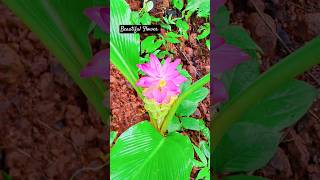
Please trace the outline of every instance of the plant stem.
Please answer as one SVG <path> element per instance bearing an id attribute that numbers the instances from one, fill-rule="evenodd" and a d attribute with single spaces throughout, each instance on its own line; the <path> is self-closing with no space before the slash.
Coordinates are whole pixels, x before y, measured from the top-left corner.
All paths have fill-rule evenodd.
<path id="1" fill-rule="evenodd" d="M 167 129 L 167 127 L 169 124 L 169 123 L 175 114 L 176 111 L 179 106 L 183 101 L 185 98 L 198 89 L 202 87 L 207 83 L 210 81 L 210 73 L 209 73 L 203 77 L 199 80 L 197 81 L 192 85 L 190 87 L 186 92 L 182 93 L 172 106 L 172 107 L 168 113 L 168 114 L 165 118 L 162 125 L 161 126 L 160 130 L 163 135 Z"/>
<path id="2" fill-rule="evenodd" d="M 320 37 L 318 37 L 306 44 L 306 45 L 285 58 L 280 62 L 275 65 L 269 70 L 263 74 L 239 96 L 233 99 L 231 99 L 224 110 L 225 111 L 220 112 L 216 118 L 211 124 L 211 130 L 214 130 L 213 136 L 211 144 L 213 147 L 210 149 L 213 151 L 224 135 L 229 129 L 246 111 L 260 100 L 273 92 L 282 85 L 288 81 L 301 74 L 305 71 L 309 69 L 313 66 L 320 63 Z"/>

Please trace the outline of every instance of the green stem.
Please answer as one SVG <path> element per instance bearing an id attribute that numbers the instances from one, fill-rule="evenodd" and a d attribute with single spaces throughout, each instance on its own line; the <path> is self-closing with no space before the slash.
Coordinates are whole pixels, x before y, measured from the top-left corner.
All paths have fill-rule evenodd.
<path id="1" fill-rule="evenodd" d="M 211 143 L 213 146 L 212 150 L 214 150 L 217 145 L 220 141 L 223 136 L 228 130 L 249 108 L 255 104 L 260 100 L 273 92 L 282 85 L 288 81 L 301 74 L 305 71 L 309 69 L 313 66 L 320 63 L 320 37 L 318 37 L 306 44 L 306 45 L 285 58 L 280 62 L 274 66 L 269 70 L 263 74 L 246 90 L 239 96 L 233 99 L 231 99 L 224 111 L 220 112 L 213 122 L 211 124 L 211 130 L 214 130 L 212 141 Z"/>
<path id="2" fill-rule="evenodd" d="M 179 106 L 183 101 L 185 98 L 198 89 L 202 87 L 207 83 L 210 81 L 210 73 L 209 73 L 203 77 L 199 80 L 197 81 L 192 85 L 190 87 L 186 92 L 182 93 L 172 106 L 172 107 L 168 113 L 168 115 L 166 116 L 160 129 L 161 133 L 164 134 L 167 129 L 167 127 L 169 124 L 169 123 L 175 114 L 176 111 Z"/>

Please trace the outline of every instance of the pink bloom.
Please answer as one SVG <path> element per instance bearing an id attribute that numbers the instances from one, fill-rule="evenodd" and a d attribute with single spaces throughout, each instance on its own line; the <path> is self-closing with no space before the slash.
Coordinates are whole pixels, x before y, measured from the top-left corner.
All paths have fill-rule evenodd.
<path id="1" fill-rule="evenodd" d="M 137 65 L 139 69 L 143 71 L 147 76 L 140 78 L 136 85 L 143 88 L 143 95 L 149 99 L 154 99 L 157 103 L 162 104 L 168 103 L 171 101 L 171 97 L 175 96 L 181 93 L 179 86 L 184 82 L 188 80 L 177 71 L 177 67 L 180 63 L 181 59 L 177 59 L 173 62 L 169 62 L 172 60 L 168 57 L 162 66 L 160 62 L 155 55 L 151 54 L 149 63 L 141 64 Z"/>

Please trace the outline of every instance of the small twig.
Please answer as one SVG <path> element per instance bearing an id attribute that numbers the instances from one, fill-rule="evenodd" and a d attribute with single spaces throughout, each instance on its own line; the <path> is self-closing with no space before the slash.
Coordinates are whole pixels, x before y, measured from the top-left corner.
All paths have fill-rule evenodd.
<path id="1" fill-rule="evenodd" d="M 311 110 L 309 111 L 310 113 L 314 118 L 320 122 L 320 118 L 316 115 L 316 113 Z"/>
<path id="2" fill-rule="evenodd" d="M 33 158 L 32 157 L 30 154 L 19 148 L 17 148 L 17 151 L 26 156 L 32 159 L 35 159 Z"/>
<path id="3" fill-rule="evenodd" d="M 314 76 L 311 72 L 307 72 L 307 73 L 320 87 L 320 80 Z"/>
<path id="4" fill-rule="evenodd" d="M 85 171 L 97 171 L 103 168 L 108 165 L 108 162 L 105 163 L 99 166 L 95 167 L 84 167 L 78 170 L 71 176 L 70 180 L 72 180 L 81 173 Z"/>
<path id="5" fill-rule="evenodd" d="M 44 122 L 38 119 L 36 119 L 41 125 L 51 130 L 58 135 L 63 138 L 69 143 L 70 143 L 76 152 L 77 154 L 79 151 L 79 150 L 77 146 L 71 141 L 73 140 L 71 140 L 62 134 L 57 130 L 54 128 L 50 126 Z"/>
<path id="6" fill-rule="evenodd" d="M 277 33 L 277 32 L 274 31 L 269 23 L 268 23 L 263 15 L 263 14 L 259 8 L 257 7 L 256 3 L 252 0 L 251 1 L 251 2 L 261 18 L 262 18 L 263 21 L 268 27 L 271 31 L 277 38 L 285 49 L 286 49 L 287 53 L 291 53 L 292 51 L 286 44 L 282 39 Z"/>

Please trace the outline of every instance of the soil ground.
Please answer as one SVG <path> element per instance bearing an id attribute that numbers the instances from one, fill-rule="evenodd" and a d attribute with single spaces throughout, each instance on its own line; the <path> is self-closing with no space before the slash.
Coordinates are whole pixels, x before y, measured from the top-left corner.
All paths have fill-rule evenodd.
<path id="1" fill-rule="evenodd" d="M 90 180 L 94 179 L 101 180 L 108 176 L 107 168 L 101 158 L 106 152 L 106 146 L 105 131 L 97 114 L 92 106 L 88 104 L 86 98 L 76 84 L 72 81 L 58 62 L 40 42 L 34 34 L 0 2 L 0 171 L 5 171 L 15 179 L 37 180 L 44 179 L 70 179 L 73 175 L 77 175 L 75 179 Z M 93 170 L 82 169 L 90 166 Z M 3 177 L 0 172 L 0 180 Z"/>
<path id="2" fill-rule="evenodd" d="M 320 0 L 289 0 L 285 1 L 271 0 L 229 0 L 227 5 L 232 14 L 232 23 L 245 27 L 255 41 L 264 51 L 261 63 L 261 70 L 264 71 L 295 50 L 301 47 L 308 41 L 315 37 L 320 35 Z M 306 180 L 320 180 L 320 102 L 319 97 L 305 116 L 293 127 L 284 130 L 283 137 L 277 152 L 267 166 L 260 170 L 255 172 L 255 174 L 277 180 L 289 179 Z M 319 64 L 298 78 L 311 84 L 319 90 L 320 88 L 320 66 Z"/>

